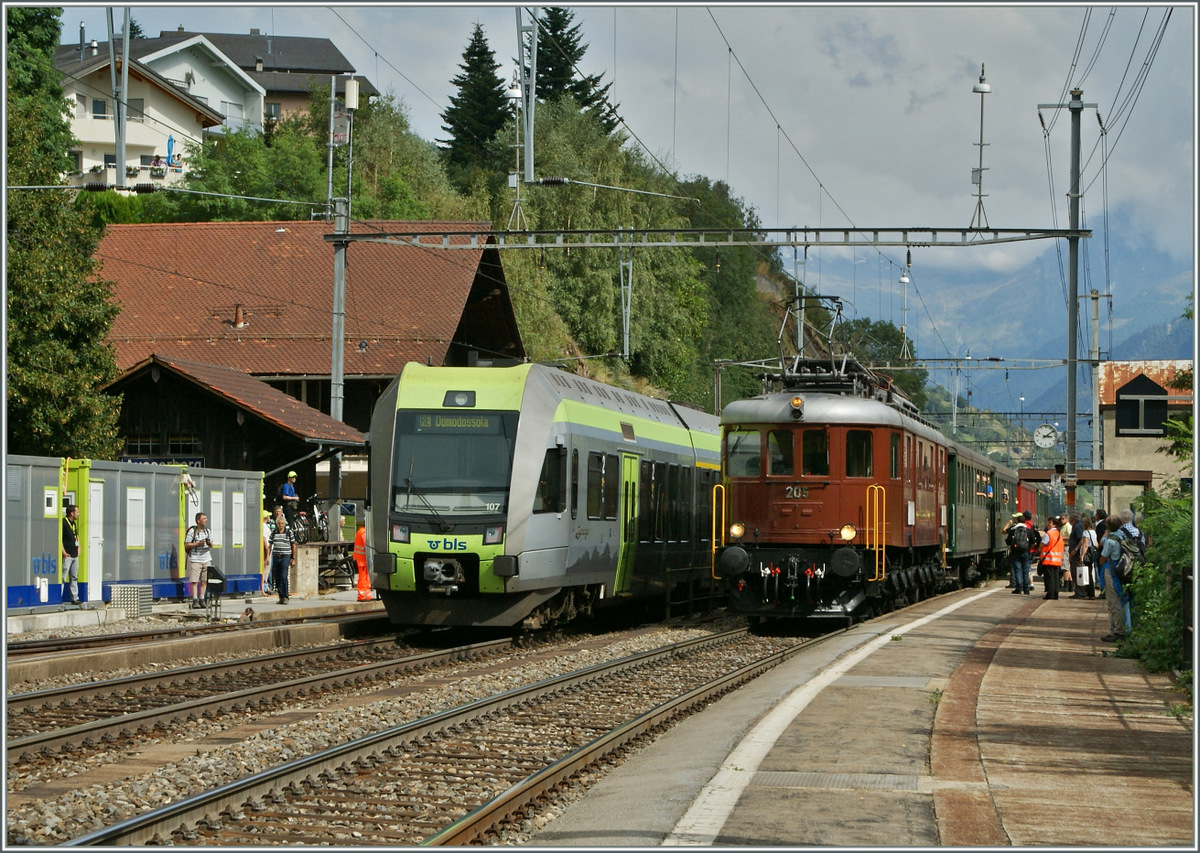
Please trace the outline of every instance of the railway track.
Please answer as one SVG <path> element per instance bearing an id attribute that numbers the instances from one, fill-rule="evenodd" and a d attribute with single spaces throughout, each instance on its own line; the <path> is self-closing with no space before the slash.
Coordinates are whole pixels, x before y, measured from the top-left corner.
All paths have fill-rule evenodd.
<path id="1" fill-rule="evenodd" d="M 74 839 L 70 846 L 160 844 L 237 846 L 264 844 L 464 844 L 486 839 L 499 826 L 556 787 L 568 785 L 581 768 L 609 760 L 630 745 L 798 652 L 809 643 L 753 636 L 742 629 L 673 644 L 568 673 L 445 710 L 280 764 Z"/>
<path id="2" fill-rule="evenodd" d="M 289 699 L 383 679 L 448 662 L 489 655 L 510 648 L 511 641 L 507 639 L 397 656 L 396 637 L 327 647 L 266 655 L 253 658 L 208 664 L 164 672 L 10 696 L 7 701 L 8 731 L 27 732 L 6 741 L 7 762 L 10 766 L 53 760 L 60 751 L 75 753 L 120 749 L 120 741 L 142 734 L 164 730 L 196 718 L 253 708 L 265 709 Z M 360 660 L 348 666 L 350 656 L 356 654 L 376 661 Z"/>

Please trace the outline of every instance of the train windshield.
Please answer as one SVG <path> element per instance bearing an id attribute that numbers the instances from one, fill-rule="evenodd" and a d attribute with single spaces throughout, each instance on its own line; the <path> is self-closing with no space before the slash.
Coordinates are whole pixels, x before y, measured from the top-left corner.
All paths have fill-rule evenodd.
<path id="1" fill-rule="evenodd" d="M 402 410 L 398 412 L 391 482 L 393 511 L 437 517 L 441 514 L 493 514 L 506 512 L 518 418 L 518 412 Z"/>

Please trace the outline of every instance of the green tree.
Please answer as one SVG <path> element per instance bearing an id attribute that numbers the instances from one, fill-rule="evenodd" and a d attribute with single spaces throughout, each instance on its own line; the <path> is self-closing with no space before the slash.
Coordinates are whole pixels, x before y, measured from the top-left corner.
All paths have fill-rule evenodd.
<path id="1" fill-rule="evenodd" d="M 858 318 L 840 323 L 835 331 L 834 340 L 846 343 L 856 358 L 867 367 L 881 366 L 881 372 L 887 373 L 886 365 L 904 366 L 913 364 L 916 355 L 915 348 L 909 340 L 909 357 L 903 357 L 904 337 L 899 328 L 887 321 L 872 321 L 868 318 Z M 925 387 L 928 373 L 925 369 L 904 369 L 895 371 L 891 376 L 894 382 L 919 409 L 924 409 L 927 395 Z"/>
<path id="2" fill-rule="evenodd" d="M 121 400 L 99 390 L 117 375 L 114 354 L 106 338 L 117 313 L 110 284 L 98 278 L 93 256 L 101 235 L 88 213 L 77 209 L 68 190 L 7 190 L 7 380 L 8 452 L 22 454 L 113 459 L 123 443 L 116 430 Z M 59 8 L 7 8 L 6 63 L 7 179 L 10 185 L 56 186 L 71 165 L 65 153 L 72 146 L 67 103 L 52 59 L 60 31 Z"/>
<path id="3" fill-rule="evenodd" d="M 450 137 L 442 142 L 449 173 L 461 187 L 469 184 L 472 172 L 477 169 L 496 171 L 503 168 L 503 164 L 494 162 L 492 150 L 488 144 L 505 124 L 511 112 L 503 78 L 497 73 L 500 67 L 486 39 L 482 26 L 476 22 L 471 39 L 463 54 L 463 61 L 459 67 L 462 72 L 451 80 L 457 91 L 449 97 L 450 105 L 441 115 L 445 123 L 442 128 Z"/>
<path id="4" fill-rule="evenodd" d="M 602 75 L 582 75 L 578 68 L 588 48 L 582 41 L 579 25 L 573 24 L 574 14 L 571 9 L 562 7 L 547 7 L 539 23 L 537 47 L 535 93 L 538 100 L 548 102 L 567 96 L 573 99 L 581 111 L 595 115 L 606 133 L 611 133 L 619 124 L 615 105 L 609 105 L 607 98 L 611 83 L 600 86 Z"/>

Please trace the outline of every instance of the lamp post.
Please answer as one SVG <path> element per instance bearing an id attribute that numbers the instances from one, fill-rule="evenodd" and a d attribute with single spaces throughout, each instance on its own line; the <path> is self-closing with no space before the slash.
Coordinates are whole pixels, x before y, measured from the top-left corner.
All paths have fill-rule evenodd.
<path id="1" fill-rule="evenodd" d="M 976 192 L 977 204 L 969 227 L 974 228 L 978 222 L 979 229 L 988 226 L 982 200 L 984 196 L 982 192 L 983 152 L 984 144 L 983 137 L 984 115 L 984 96 L 992 91 L 990 85 L 986 82 L 983 65 L 981 62 L 981 71 L 978 82 L 973 88 L 973 92 L 980 94 L 980 113 L 979 154 L 979 164 L 977 168 L 972 170 L 972 181 L 977 187 Z"/>

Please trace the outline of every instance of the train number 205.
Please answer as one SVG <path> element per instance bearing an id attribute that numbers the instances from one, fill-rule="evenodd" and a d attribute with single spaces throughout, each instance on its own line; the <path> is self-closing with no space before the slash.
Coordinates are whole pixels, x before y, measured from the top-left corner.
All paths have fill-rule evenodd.
<path id="1" fill-rule="evenodd" d="M 792 498 L 803 499 L 808 497 L 808 489 L 806 486 L 792 485 L 786 486 L 785 495 L 788 498 Z"/>

